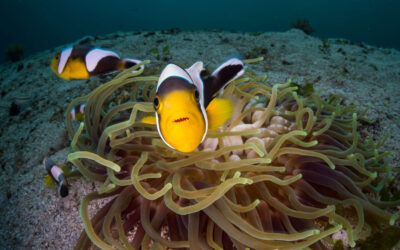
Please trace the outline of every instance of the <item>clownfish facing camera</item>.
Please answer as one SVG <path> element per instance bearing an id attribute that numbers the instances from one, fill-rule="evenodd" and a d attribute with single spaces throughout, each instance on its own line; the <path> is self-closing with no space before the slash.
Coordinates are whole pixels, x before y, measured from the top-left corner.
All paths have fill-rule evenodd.
<path id="1" fill-rule="evenodd" d="M 84 117 L 84 110 L 86 105 L 84 104 L 79 104 L 75 106 L 74 106 L 70 112 L 70 116 L 71 120 L 83 121 Z"/>
<path id="2" fill-rule="evenodd" d="M 119 55 L 115 52 L 97 47 L 84 45 L 78 45 L 74 46 L 70 46 L 63 49 L 53 57 L 51 64 L 51 68 L 56 75 L 66 80 L 77 79 L 86 79 L 94 75 L 102 74 L 117 70 L 121 70 L 132 67 L 135 65 L 140 63 L 141 61 L 134 59 L 121 59 Z"/>
<path id="3" fill-rule="evenodd" d="M 190 152 L 196 149 L 204 139 L 207 133 L 208 129 L 214 130 L 223 124 L 230 118 L 232 111 L 232 106 L 231 101 L 215 97 L 218 91 L 223 88 L 231 81 L 235 79 L 244 73 L 244 69 L 243 62 L 235 58 L 224 63 L 219 67 L 207 78 L 203 81 L 201 76 L 204 72 L 202 61 L 194 64 L 188 69 L 184 69 L 174 64 L 168 64 L 159 77 L 154 100 L 155 116 L 155 120 L 149 117 L 142 118 L 142 123 L 157 123 L 157 129 L 163 141 L 170 147 L 182 152 Z"/>

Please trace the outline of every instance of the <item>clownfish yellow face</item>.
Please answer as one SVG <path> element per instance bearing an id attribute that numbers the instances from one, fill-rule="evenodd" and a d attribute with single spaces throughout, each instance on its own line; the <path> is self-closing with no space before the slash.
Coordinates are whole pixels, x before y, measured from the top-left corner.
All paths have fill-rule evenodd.
<path id="1" fill-rule="evenodd" d="M 156 124 L 159 134 L 164 142 L 170 147 L 182 152 L 190 152 L 195 150 L 202 142 L 205 138 L 208 130 L 216 130 L 230 118 L 232 113 L 232 103 L 227 99 L 216 98 L 216 93 L 230 82 L 244 73 L 243 62 L 236 58 L 227 61 L 220 66 L 208 77 L 203 81 L 200 74 L 204 71 L 202 62 L 197 62 L 186 70 L 174 64 L 168 64 L 162 72 L 157 83 L 156 94 L 154 101 L 155 116 L 143 117 L 141 122 L 151 124 Z"/>
<path id="2" fill-rule="evenodd" d="M 67 47 L 60 52 L 55 55 L 52 60 L 50 66 L 53 71 L 57 76 L 66 80 L 77 79 L 86 79 L 90 76 L 85 63 L 84 58 L 75 54 L 78 54 L 73 47 Z"/>
<path id="3" fill-rule="evenodd" d="M 157 90 L 157 95 L 154 99 L 154 107 L 156 111 L 157 126 L 163 140 L 170 146 L 182 152 L 190 152 L 196 149 L 203 139 L 207 130 L 207 121 L 199 102 L 199 93 L 194 85 L 179 77 L 171 77 Z"/>

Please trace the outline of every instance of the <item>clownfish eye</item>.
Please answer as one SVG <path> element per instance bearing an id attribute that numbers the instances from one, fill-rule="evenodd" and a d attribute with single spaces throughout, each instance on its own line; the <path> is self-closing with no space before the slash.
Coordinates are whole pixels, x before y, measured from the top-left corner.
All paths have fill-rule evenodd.
<path id="1" fill-rule="evenodd" d="M 156 111 L 158 110 L 159 106 L 159 98 L 157 97 L 155 97 L 153 101 L 153 104 Z"/>
<path id="2" fill-rule="evenodd" d="M 199 99 L 199 93 L 196 89 L 194 94 L 196 99 L 197 102 Z"/>
<path id="3" fill-rule="evenodd" d="M 60 56 L 58 53 L 55 57 L 56 60 L 59 60 Z"/>

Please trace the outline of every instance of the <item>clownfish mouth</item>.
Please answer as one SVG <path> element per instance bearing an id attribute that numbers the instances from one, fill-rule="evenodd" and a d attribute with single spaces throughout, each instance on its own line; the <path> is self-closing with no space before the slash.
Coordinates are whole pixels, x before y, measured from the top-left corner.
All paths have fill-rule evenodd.
<path id="1" fill-rule="evenodd" d="M 184 117 L 174 120 L 175 123 L 178 123 L 189 120 L 189 118 L 187 117 Z"/>

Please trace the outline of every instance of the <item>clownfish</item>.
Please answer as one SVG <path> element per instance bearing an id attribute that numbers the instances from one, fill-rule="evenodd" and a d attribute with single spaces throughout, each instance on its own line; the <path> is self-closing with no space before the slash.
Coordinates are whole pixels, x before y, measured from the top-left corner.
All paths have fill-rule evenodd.
<path id="1" fill-rule="evenodd" d="M 140 63 L 140 60 L 132 59 L 121 59 L 117 53 L 109 50 L 97 47 L 85 45 L 78 45 L 74 46 L 70 46 L 63 49 L 53 57 L 50 66 L 56 75 L 66 80 L 77 79 L 86 79 L 91 76 L 106 73 L 117 70 L 122 70 L 133 66 Z"/>
<path id="2" fill-rule="evenodd" d="M 231 117 L 232 109 L 232 103 L 228 100 L 219 98 L 215 98 L 218 91 L 222 89 L 230 82 L 240 76 L 244 73 L 244 66 L 241 60 L 234 58 L 224 63 L 220 66 L 209 76 L 203 80 L 204 71 L 202 62 L 197 62 L 186 70 L 174 64 L 169 64 L 165 67 L 160 76 L 157 84 L 155 97 L 153 101 L 155 112 L 155 122 L 153 117 L 144 117 L 141 122 L 155 124 L 162 140 L 170 147 L 182 152 L 191 152 L 196 149 L 205 138 L 208 130 L 214 130 L 223 124 Z"/>
<path id="3" fill-rule="evenodd" d="M 83 121 L 84 117 L 84 110 L 86 105 L 84 104 L 79 104 L 77 105 L 71 109 L 70 114 L 70 116 L 71 120 Z"/>
<path id="4" fill-rule="evenodd" d="M 68 194 L 68 185 L 67 180 L 64 173 L 64 170 L 60 167 L 55 164 L 54 161 L 49 158 L 44 158 L 43 161 L 43 165 L 46 170 L 48 174 L 45 178 L 44 181 L 47 186 L 51 186 L 54 181 L 57 185 L 57 190 L 60 196 L 65 198 Z"/>

